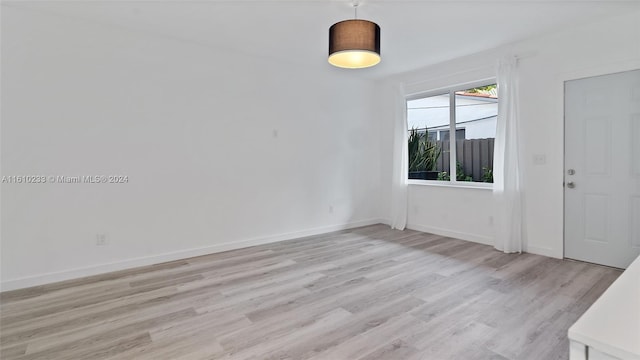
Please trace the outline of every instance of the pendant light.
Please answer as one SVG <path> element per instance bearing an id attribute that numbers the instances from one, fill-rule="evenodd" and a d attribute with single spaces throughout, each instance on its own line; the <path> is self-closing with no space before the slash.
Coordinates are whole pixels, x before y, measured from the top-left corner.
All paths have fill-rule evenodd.
<path id="1" fill-rule="evenodd" d="M 328 62 L 337 67 L 354 69 L 372 67 L 380 62 L 380 27 L 375 23 L 370 21 L 357 19 L 357 10 L 358 4 L 354 2 L 355 19 L 342 21 L 332 25 L 329 30 L 329 53 Z"/>

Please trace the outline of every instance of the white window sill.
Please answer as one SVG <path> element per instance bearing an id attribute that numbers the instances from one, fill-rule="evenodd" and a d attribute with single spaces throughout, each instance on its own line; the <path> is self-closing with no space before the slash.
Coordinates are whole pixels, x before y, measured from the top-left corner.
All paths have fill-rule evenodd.
<path id="1" fill-rule="evenodd" d="M 451 188 L 478 189 L 483 190 L 493 190 L 493 184 L 489 183 L 471 182 L 452 182 L 448 181 L 426 180 L 408 180 L 408 185 L 412 186 L 416 185 L 421 186 L 444 187 Z"/>

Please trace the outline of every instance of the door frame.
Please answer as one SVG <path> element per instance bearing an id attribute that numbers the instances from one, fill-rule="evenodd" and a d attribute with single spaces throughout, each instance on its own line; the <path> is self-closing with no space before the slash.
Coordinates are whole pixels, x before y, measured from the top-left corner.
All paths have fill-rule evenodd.
<path id="1" fill-rule="evenodd" d="M 558 114 L 562 121 L 561 133 L 562 137 L 562 232 L 561 236 L 562 240 L 561 246 L 555 257 L 566 259 L 565 254 L 566 241 L 565 234 L 565 217 L 566 205 L 564 179 L 567 170 L 565 161 L 566 151 L 566 134 L 565 130 L 566 126 L 565 111 L 565 83 L 569 81 L 612 74 L 640 69 L 640 61 L 636 60 L 630 60 L 628 61 L 617 62 L 602 64 L 596 66 L 583 68 L 557 74 L 554 88 L 555 98 L 560 100 L 554 111 Z"/>

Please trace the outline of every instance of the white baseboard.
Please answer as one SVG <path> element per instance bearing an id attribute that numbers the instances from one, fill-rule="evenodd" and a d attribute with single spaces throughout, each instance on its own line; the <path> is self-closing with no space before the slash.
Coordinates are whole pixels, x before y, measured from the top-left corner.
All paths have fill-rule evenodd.
<path id="1" fill-rule="evenodd" d="M 413 230 L 430 233 L 442 236 L 445 236 L 468 241 L 479 243 L 492 246 L 494 245 L 494 240 L 490 237 L 440 228 L 414 224 L 407 224 L 406 228 Z M 561 251 L 559 252 L 555 249 L 532 246 L 527 246 L 524 251 L 528 253 L 554 258 L 562 259 L 563 255 Z"/>
<path id="2" fill-rule="evenodd" d="M 555 249 L 547 248 L 532 246 L 527 246 L 526 251 L 528 253 L 540 255 L 548 257 L 561 259 L 564 257 L 563 256 L 562 252 L 558 253 Z"/>
<path id="3" fill-rule="evenodd" d="M 183 259 L 253 246 L 294 239 L 376 224 L 381 223 L 382 219 L 372 219 L 348 223 L 321 227 L 270 236 L 254 238 L 202 247 L 124 260 L 110 263 L 106 263 L 88 267 L 72 269 L 3 281 L 0 285 L 1 291 L 8 291 L 73 279 L 127 269 Z"/>
<path id="4" fill-rule="evenodd" d="M 408 229 L 449 237 L 493 246 L 494 242 L 492 238 L 486 236 L 463 232 L 456 231 L 452 230 L 415 224 L 407 224 L 406 228 Z"/>

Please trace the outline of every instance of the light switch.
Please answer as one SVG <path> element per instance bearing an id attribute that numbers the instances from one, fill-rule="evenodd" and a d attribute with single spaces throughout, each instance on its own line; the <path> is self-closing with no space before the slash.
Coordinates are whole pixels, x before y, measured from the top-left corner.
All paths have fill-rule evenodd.
<path id="1" fill-rule="evenodd" d="M 533 161 L 535 165 L 542 165 L 546 164 L 546 155 L 544 154 L 535 154 L 533 157 Z"/>

